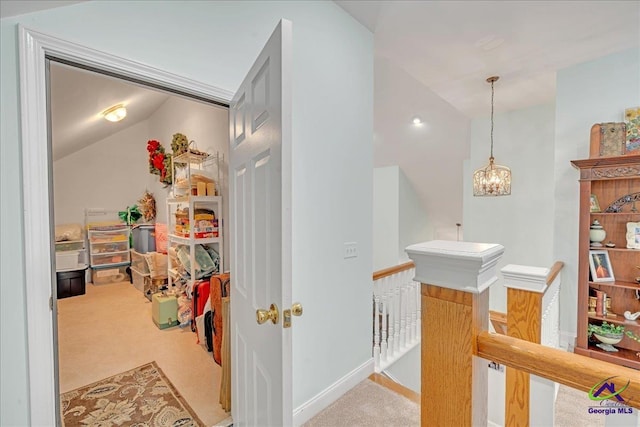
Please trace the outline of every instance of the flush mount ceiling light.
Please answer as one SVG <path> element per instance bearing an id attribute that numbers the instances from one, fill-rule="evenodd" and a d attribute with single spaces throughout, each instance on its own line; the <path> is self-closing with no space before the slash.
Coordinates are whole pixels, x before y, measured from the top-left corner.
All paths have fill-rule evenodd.
<path id="1" fill-rule="evenodd" d="M 473 175 L 473 196 L 502 196 L 511 194 L 511 172 L 508 167 L 495 164 L 493 154 L 493 140 L 494 118 L 494 84 L 499 78 L 498 76 L 488 77 L 486 81 L 491 84 L 491 148 L 489 160 L 489 165 L 475 171 Z"/>
<path id="2" fill-rule="evenodd" d="M 415 115 L 412 119 L 412 123 L 415 125 L 417 125 L 422 124 L 422 119 L 420 117 L 416 116 Z"/>
<path id="3" fill-rule="evenodd" d="M 127 113 L 126 108 L 121 103 L 117 105 L 113 106 L 102 112 L 103 117 L 107 120 L 111 122 L 117 122 L 125 118 Z"/>

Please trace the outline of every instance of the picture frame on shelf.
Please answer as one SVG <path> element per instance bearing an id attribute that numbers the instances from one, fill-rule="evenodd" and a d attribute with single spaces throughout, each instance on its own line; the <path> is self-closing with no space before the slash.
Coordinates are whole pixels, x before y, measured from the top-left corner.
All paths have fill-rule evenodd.
<path id="1" fill-rule="evenodd" d="M 640 222 L 627 222 L 626 227 L 627 225 L 626 241 L 627 239 L 627 248 L 632 249 L 640 249 Z"/>
<path id="2" fill-rule="evenodd" d="M 597 213 L 601 212 L 600 206 L 596 195 L 591 193 L 590 198 L 590 212 L 593 213 Z"/>
<path id="3" fill-rule="evenodd" d="M 612 267 L 609 256 L 608 251 L 604 250 L 589 250 L 589 263 L 592 282 L 611 282 L 615 281 L 614 273 Z"/>
<path id="4" fill-rule="evenodd" d="M 625 111 L 626 139 L 626 154 L 640 154 L 640 107 L 633 107 L 631 108 L 626 108 Z"/>
<path id="5" fill-rule="evenodd" d="M 627 143 L 626 124 L 622 122 L 595 123 L 591 128 L 590 139 L 590 158 L 619 156 L 625 155 Z"/>

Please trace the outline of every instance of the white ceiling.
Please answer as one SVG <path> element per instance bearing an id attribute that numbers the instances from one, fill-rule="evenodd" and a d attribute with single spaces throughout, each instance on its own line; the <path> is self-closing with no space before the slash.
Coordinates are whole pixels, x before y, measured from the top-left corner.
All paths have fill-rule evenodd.
<path id="1" fill-rule="evenodd" d="M 51 62 L 50 72 L 52 147 L 53 160 L 57 160 L 89 145 L 105 138 L 151 116 L 170 96 L 161 92 L 121 80 L 53 62 Z M 121 103 L 127 107 L 127 116 L 119 122 L 110 122 L 104 119 L 100 113 L 109 107 Z"/>
<path id="2" fill-rule="evenodd" d="M 2 0 L 0 3 L 0 18 L 19 15 L 39 11 L 58 7 L 71 5 L 76 3 L 80 3 L 83 1 L 68 1 L 46 0 Z"/>
<path id="3" fill-rule="evenodd" d="M 349 1 L 337 0 L 338 4 L 375 34 L 375 55 L 389 60 L 469 117 L 487 115 L 490 99 L 486 77 L 498 75 L 502 78 L 496 84 L 496 111 L 507 111 L 553 101 L 555 94 L 555 75 L 557 70 L 635 46 L 640 45 L 640 1 L 635 1 Z"/>

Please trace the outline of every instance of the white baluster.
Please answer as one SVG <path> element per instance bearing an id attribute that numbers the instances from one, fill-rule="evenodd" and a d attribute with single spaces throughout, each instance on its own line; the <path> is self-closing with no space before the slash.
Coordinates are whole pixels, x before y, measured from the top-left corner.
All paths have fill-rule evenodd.
<path id="1" fill-rule="evenodd" d="M 390 357 L 394 355 L 395 349 L 395 303 L 393 290 L 391 287 L 391 281 L 388 277 L 385 285 L 385 294 L 387 298 L 387 309 L 388 317 L 387 321 L 388 331 L 388 352 Z"/>
<path id="2" fill-rule="evenodd" d="M 403 349 L 406 347 L 407 343 L 406 330 L 407 326 L 406 321 L 406 287 L 403 282 L 399 283 L 400 301 L 400 348 Z M 403 279 L 402 274 L 398 279 Z"/>
<path id="3" fill-rule="evenodd" d="M 378 371 L 380 367 L 380 327 L 379 314 L 380 300 L 379 296 L 374 296 L 374 310 L 373 314 L 374 320 L 374 339 L 373 354 L 376 371 Z"/>
<path id="4" fill-rule="evenodd" d="M 419 288 L 419 284 L 412 280 L 411 283 L 411 293 L 413 301 L 412 325 L 414 341 L 412 342 L 418 342 L 421 338 L 418 329 L 418 325 L 421 320 L 418 313 L 420 308 Z"/>
<path id="5" fill-rule="evenodd" d="M 420 340 L 421 336 L 422 314 L 422 310 L 421 285 L 419 282 L 416 282 L 416 294 L 417 302 L 416 319 L 417 317 L 416 326 L 416 335 Z"/>
<path id="6" fill-rule="evenodd" d="M 400 319 L 401 315 L 400 310 L 400 288 L 397 283 L 397 278 L 393 285 L 395 285 L 393 290 L 395 307 L 394 309 L 395 313 L 394 320 L 394 351 L 399 353 L 400 349 Z"/>
<path id="7" fill-rule="evenodd" d="M 388 328 L 387 321 L 387 317 L 388 299 L 386 295 L 382 295 L 382 318 L 381 337 L 382 335 L 381 344 L 381 359 L 383 362 L 387 362 L 389 348 L 388 343 L 388 337 L 387 332 Z"/>

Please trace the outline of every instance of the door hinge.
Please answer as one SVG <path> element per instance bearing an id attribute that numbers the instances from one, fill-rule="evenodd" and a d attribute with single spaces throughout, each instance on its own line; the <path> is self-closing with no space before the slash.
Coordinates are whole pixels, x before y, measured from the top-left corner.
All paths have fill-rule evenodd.
<path id="1" fill-rule="evenodd" d="M 50 311 L 53 311 L 53 298 L 54 297 L 50 296 L 49 303 Z"/>

